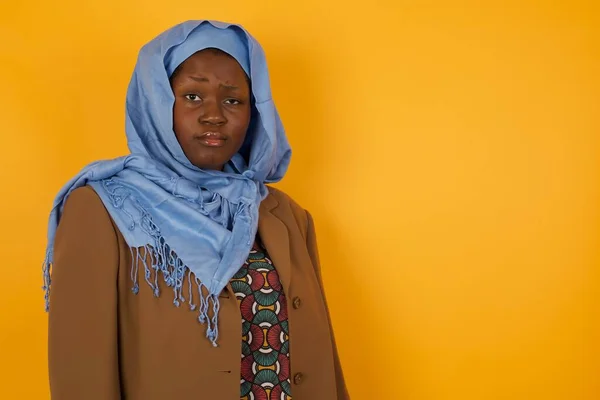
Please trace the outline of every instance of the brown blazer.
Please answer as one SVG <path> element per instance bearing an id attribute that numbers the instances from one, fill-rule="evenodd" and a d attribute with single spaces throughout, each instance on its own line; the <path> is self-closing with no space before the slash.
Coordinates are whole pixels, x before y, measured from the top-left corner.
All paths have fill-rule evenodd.
<path id="1" fill-rule="evenodd" d="M 154 297 L 150 288 L 145 282 L 142 267 L 139 278 L 140 290 L 136 296 L 131 291 L 131 251 L 98 196 L 89 186 L 74 190 L 67 201 L 55 240 L 49 320 L 49 373 L 52 400 L 115 400 L 240 399 L 241 317 L 236 298 L 230 285 L 220 294 L 219 346 L 215 348 L 205 336 L 206 327 L 197 321 L 196 314 L 187 307 L 173 306 L 173 292 L 162 281 L 160 298 Z M 260 205 L 259 234 L 279 273 L 288 301 L 289 313 L 292 395 L 294 400 L 325 400 L 348 399 L 322 288 L 314 227 L 310 215 L 281 191 L 270 188 L 270 194 Z"/>

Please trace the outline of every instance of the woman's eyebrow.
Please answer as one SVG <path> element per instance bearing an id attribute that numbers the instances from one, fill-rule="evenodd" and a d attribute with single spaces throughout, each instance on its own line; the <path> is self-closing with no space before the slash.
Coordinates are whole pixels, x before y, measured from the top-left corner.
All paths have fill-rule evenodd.
<path id="1" fill-rule="evenodd" d="M 209 82 L 209 81 L 206 77 L 198 76 L 194 76 L 190 75 L 189 78 L 191 78 L 193 80 L 200 82 Z"/>
<path id="2" fill-rule="evenodd" d="M 222 88 L 229 90 L 238 90 L 239 88 L 238 86 L 222 84 L 222 82 L 219 86 Z"/>
<path id="3" fill-rule="evenodd" d="M 195 81 L 200 82 L 209 82 L 209 79 L 205 77 L 199 76 L 191 76 L 190 74 L 189 78 Z M 239 87 L 234 85 L 229 85 L 221 83 L 219 86 L 222 88 L 229 90 L 239 90 Z"/>

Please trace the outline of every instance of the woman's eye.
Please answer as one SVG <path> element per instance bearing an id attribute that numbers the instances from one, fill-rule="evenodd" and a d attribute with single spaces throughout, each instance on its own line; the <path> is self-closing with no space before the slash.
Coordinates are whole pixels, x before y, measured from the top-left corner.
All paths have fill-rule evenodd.
<path id="1" fill-rule="evenodd" d="M 184 96 L 186 97 L 185 98 L 190 101 L 195 102 L 200 101 L 201 99 L 198 95 L 194 94 L 188 94 Z"/>
<path id="2" fill-rule="evenodd" d="M 240 103 L 242 102 L 236 99 L 229 99 L 225 100 L 226 105 L 227 104 L 236 105 L 242 104 Z"/>

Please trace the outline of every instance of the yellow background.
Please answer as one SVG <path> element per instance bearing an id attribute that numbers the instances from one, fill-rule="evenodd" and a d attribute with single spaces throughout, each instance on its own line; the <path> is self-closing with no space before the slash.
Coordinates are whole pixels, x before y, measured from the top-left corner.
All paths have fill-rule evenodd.
<path id="1" fill-rule="evenodd" d="M 600 398 L 598 337 L 598 278 L 600 233 L 599 128 L 600 17 L 597 1 L 320 1 L 230 1 L 82 0 L 76 1 L 3 1 L 0 10 L 0 182 L 1 188 L 0 399 L 47 399 L 46 316 L 42 310 L 41 272 L 47 216 L 53 196 L 62 184 L 89 161 L 124 154 L 124 94 L 139 48 L 161 31 L 182 20 L 207 18 L 241 22 L 255 35 L 267 50 L 275 98 L 295 153 L 289 174 L 279 186 L 312 212 L 316 220 L 327 293 L 350 392 L 354 399 L 459 400 L 588 400 Z"/>

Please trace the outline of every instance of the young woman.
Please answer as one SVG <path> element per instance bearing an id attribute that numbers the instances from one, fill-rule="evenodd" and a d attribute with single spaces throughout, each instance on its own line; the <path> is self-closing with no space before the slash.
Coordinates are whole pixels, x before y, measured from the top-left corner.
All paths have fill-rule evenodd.
<path id="1" fill-rule="evenodd" d="M 93 163 L 68 183 L 58 195 L 50 218 L 48 255 L 44 266 L 49 314 L 49 369 L 52 398 L 56 400 L 261 399 L 348 399 L 322 288 L 314 227 L 310 214 L 282 192 L 264 185 L 281 180 L 287 169 L 291 152 L 272 98 L 263 48 L 240 26 L 210 21 L 188 21 L 166 31 L 142 48 L 127 94 L 126 107 L 126 134 L 131 154 L 118 159 Z"/>

